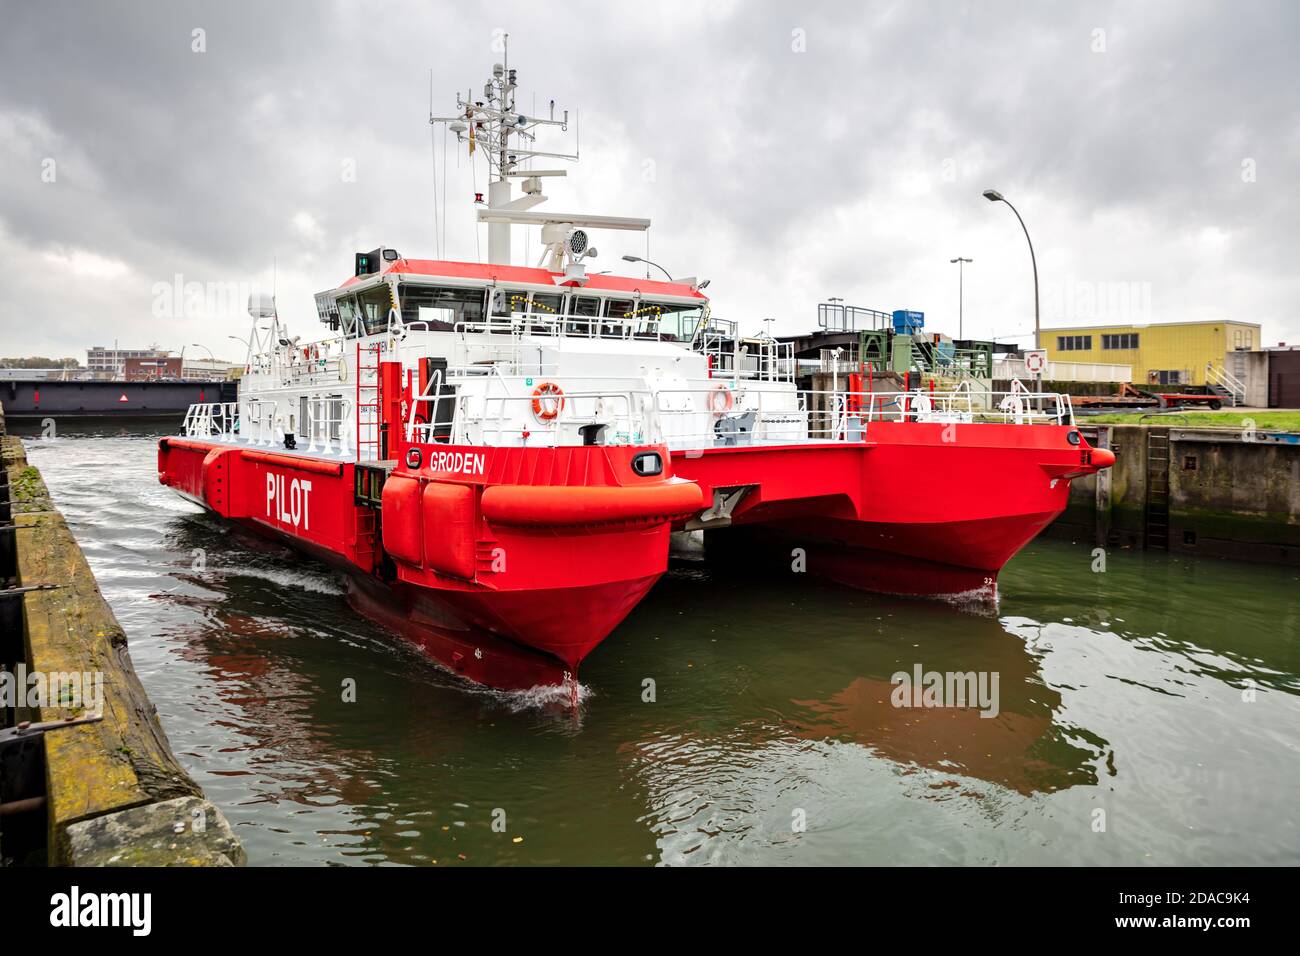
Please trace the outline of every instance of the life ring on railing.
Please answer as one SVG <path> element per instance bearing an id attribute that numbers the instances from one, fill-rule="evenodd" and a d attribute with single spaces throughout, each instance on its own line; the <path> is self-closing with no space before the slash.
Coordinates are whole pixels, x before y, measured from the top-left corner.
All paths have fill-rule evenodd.
<path id="1" fill-rule="evenodd" d="M 347 381 L 348 375 L 347 365 L 345 357 L 341 356 L 338 360 L 338 380 L 342 383 Z"/>
<path id="2" fill-rule="evenodd" d="M 726 384 L 719 382 L 709 390 L 708 405 L 715 418 L 719 418 L 732 408 L 734 404 L 734 397 L 732 392 Z"/>
<path id="3" fill-rule="evenodd" d="M 552 382 L 543 382 L 534 389 L 531 403 L 533 416 L 540 422 L 550 422 L 557 418 L 564 406 L 563 390 L 556 384 Z"/>

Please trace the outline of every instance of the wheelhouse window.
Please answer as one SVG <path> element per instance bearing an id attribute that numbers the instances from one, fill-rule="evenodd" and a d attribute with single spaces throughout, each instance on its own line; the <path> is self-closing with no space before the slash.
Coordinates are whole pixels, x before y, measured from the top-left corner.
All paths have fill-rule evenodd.
<path id="1" fill-rule="evenodd" d="M 1087 351 L 1092 349 L 1092 335 L 1072 335 L 1070 336 L 1057 336 L 1057 351 Z"/>
<path id="2" fill-rule="evenodd" d="M 544 316 L 559 316 L 562 308 L 562 295 L 556 294 L 534 293 L 531 297 L 530 314 Z"/>
<path id="3" fill-rule="evenodd" d="M 360 319 L 366 335 L 374 335 L 386 332 L 388 325 L 388 314 L 391 307 L 391 296 L 389 287 L 385 282 L 357 295 Z"/>
<path id="4" fill-rule="evenodd" d="M 600 316 L 601 299 L 596 296 L 570 296 L 568 315 L 590 317 Z"/>
<path id="5" fill-rule="evenodd" d="M 399 287 L 402 319 L 405 324 L 426 323 L 430 330 L 449 330 L 458 322 L 478 323 L 483 319 L 485 291 L 479 288 L 453 288 L 407 283 L 401 283 Z"/>
<path id="6" fill-rule="evenodd" d="M 335 306 L 343 335 L 347 337 L 354 337 L 360 334 L 359 313 L 355 295 L 341 296 L 335 300 Z"/>
<path id="7" fill-rule="evenodd" d="M 518 315 L 525 315 L 541 319 L 557 319 L 563 314 L 565 307 L 565 296 L 561 293 L 536 293 L 521 289 L 497 289 L 492 294 L 491 314 L 495 317 Z"/>
<path id="8" fill-rule="evenodd" d="M 631 325 L 635 336 L 687 341 L 691 339 L 703 315 L 703 306 L 690 304 L 633 300 L 611 299 L 607 301 L 606 316 L 613 321 Z"/>
<path id="9" fill-rule="evenodd" d="M 620 320 L 629 317 L 635 308 L 635 304 L 632 300 L 614 299 L 607 299 L 605 302 L 606 307 L 604 315 L 607 317 Z"/>
<path id="10" fill-rule="evenodd" d="M 656 328 L 661 337 L 679 341 L 691 341 L 704 315 L 704 308 L 700 306 L 675 303 L 658 303 L 660 310 L 656 315 Z"/>
<path id="11" fill-rule="evenodd" d="M 316 294 L 315 300 L 319 319 L 322 323 L 326 324 L 332 329 L 337 330 L 340 325 L 340 319 L 338 307 L 330 292 Z"/>
<path id="12" fill-rule="evenodd" d="M 496 289 L 492 295 L 491 315 L 496 316 L 509 316 L 517 314 L 527 314 L 530 309 L 530 292 L 520 289 Z"/>
<path id="13" fill-rule="evenodd" d="M 1120 334 L 1103 334 L 1101 338 L 1102 350 L 1132 350 L 1138 348 L 1139 337 L 1138 333 L 1124 333 Z"/>

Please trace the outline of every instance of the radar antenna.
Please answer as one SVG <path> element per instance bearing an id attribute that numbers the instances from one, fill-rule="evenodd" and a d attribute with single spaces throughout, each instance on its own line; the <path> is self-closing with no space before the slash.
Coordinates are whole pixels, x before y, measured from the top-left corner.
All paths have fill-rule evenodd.
<path id="1" fill-rule="evenodd" d="M 566 176 L 563 169 L 530 169 L 523 165 L 536 158 L 576 162 L 580 158 L 576 149 L 572 154 L 537 149 L 538 132 L 545 127 L 557 127 L 565 133 L 569 130 L 569 114 L 567 109 L 556 119 L 554 99 L 550 101 L 550 117 L 546 118 L 522 114 L 516 109 L 517 71 L 509 66 L 507 33 L 503 38 L 503 61 L 493 66 L 491 79 L 483 86 L 481 98 L 476 99 L 471 91 L 457 95 L 457 115 L 440 117 L 430 114 L 429 124 L 445 124 L 461 144 L 467 143 L 470 156 L 480 149 L 486 153 L 489 170 L 487 210 L 499 215 L 489 221 L 489 262 L 511 264 L 511 222 L 498 214 L 525 211 L 545 201 L 541 183 L 542 178 Z M 521 179 L 522 196 L 512 197 L 512 179 Z"/>

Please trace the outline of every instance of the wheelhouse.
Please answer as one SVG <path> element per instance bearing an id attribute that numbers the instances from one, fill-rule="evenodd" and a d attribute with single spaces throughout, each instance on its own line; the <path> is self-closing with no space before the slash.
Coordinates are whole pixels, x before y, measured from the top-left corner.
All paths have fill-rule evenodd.
<path id="1" fill-rule="evenodd" d="M 395 260 L 384 273 L 355 277 L 337 288 L 316 294 L 318 319 L 348 340 L 386 334 L 397 316 L 405 329 L 437 332 L 539 332 L 603 338 L 631 338 L 690 343 L 708 320 L 708 300 L 691 284 L 595 275 L 582 285 L 566 284 L 565 276 L 548 270 L 420 260 Z"/>

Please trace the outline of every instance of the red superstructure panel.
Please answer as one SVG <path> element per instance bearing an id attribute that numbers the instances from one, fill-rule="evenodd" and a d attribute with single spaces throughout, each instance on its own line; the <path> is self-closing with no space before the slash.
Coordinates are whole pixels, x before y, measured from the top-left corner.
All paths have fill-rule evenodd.
<path id="1" fill-rule="evenodd" d="M 564 274 L 538 268 L 488 263 L 477 263 L 436 260 L 400 259 L 387 264 L 381 272 L 348 278 L 337 288 L 344 289 L 368 279 L 373 275 L 394 275 L 423 276 L 482 281 L 486 284 L 496 283 L 551 286 L 558 288 L 557 280 L 564 281 Z M 602 292 L 622 292 L 630 295 L 639 292 L 644 296 L 671 296 L 699 299 L 702 305 L 706 298 L 695 286 L 684 283 L 605 274 L 592 274 L 585 277 L 584 290 Z"/>

